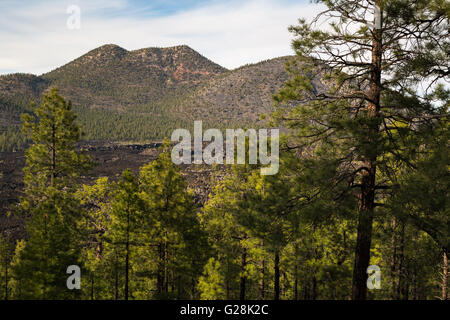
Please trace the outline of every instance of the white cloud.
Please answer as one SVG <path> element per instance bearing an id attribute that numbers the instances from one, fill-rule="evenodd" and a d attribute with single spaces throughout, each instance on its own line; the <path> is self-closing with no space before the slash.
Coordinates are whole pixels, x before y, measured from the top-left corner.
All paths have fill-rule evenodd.
<path id="1" fill-rule="evenodd" d="M 0 6 L 0 73 L 4 70 L 39 74 L 50 71 L 103 44 L 112 43 L 119 45 L 129 50 L 155 46 L 161 47 L 186 44 L 215 62 L 231 69 L 247 63 L 252 63 L 279 56 L 292 54 L 291 44 L 292 36 L 287 30 L 288 25 L 295 24 L 299 17 L 311 17 L 321 10 L 320 6 L 301 3 L 297 4 L 282 4 L 275 0 L 232 1 L 225 4 L 216 2 L 211 5 L 163 17 L 147 16 L 143 14 L 127 14 L 129 8 L 125 0 L 64 1 L 46 0 L 37 5 L 18 7 L 11 2 Z M 69 16 L 66 12 L 67 7 L 73 3 L 81 8 L 81 30 L 67 30 L 66 23 Z"/>

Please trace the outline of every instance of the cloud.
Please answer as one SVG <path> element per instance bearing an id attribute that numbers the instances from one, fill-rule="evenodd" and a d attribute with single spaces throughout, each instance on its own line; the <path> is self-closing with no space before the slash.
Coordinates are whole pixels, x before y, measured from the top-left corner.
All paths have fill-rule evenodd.
<path id="1" fill-rule="evenodd" d="M 45 0 L 38 3 L 33 1 L 23 2 L 4 1 L 0 6 L 0 72 L 10 71 L 40 74 L 58 67 L 103 44 L 113 43 L 130 50 L 154 46 L 161 47 L 186 44 L 220 65 L 232 69 L 248 63 L 252 63 L 275 57 L 292 54 L 291 44 L 292 36 L 287 30 L 288 26 L 296 23 L 299 17 L 311 17 L 321 10 L 320 6 L 302 3 L 275 0 L 227 1 L 213 1 L 209 4 L 198 7 L 184 9 L 175 13 L 162 16 L 155 15 L 148 11 L 148 7 L 136 7 L 126 0 L 59 1 L 54 0 Z M 69 16 L 66 12 L 67 7 L 73 4 L 81 8 L 81 30 L 68 30 L 66 23 Z M 15 3 L 27 3 L 19 6 Z"/>

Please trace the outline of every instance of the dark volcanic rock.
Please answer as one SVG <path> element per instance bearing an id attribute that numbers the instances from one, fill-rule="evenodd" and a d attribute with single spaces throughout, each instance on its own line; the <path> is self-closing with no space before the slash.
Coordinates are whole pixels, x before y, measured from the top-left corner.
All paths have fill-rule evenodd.
<path id="1" fill-rule="evenodd" d="M 83 184 L 93 184 L 100 177 L 106 176 L 115 181 L 119 179 L 122 171 L 128 168 L 132 170 L 134 173 L 138 173 L 140 167 L 156 159 L 158 155 L 158 149 L 161 143 L 152 143 L 143 145 L 134 144 L 130 145 L 101 145 L 89 144 L 82 147 L 91 157 L 97 165 L 93 170 L 89 176 L 82 177 Z M 13 203 L 17 203 L 24 189 L 22 170 L 25 164 L 24 152 L 2 152 L 0 155 L 0 171 L 2 174 L 0 177 L 0 233 L 8 234 L 8 238 L 13 239 L 24 238 L 24 224 L 22 219 L 12 216 L 8 216 L 8 211 Z M 186 178 L 189 188 L 194 189 L 195 201 L 200 207 L 206 201 L 210 188 L 212 171 L 210 166 L 194 165 L 190 166 L 182 165 L 182 171 Z"/>

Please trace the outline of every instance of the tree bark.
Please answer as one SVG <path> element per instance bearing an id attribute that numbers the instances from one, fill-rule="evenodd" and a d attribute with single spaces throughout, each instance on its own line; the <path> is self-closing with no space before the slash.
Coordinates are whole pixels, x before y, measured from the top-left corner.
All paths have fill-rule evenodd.
<path id="1" fill-rule="evenodd" d="M 363 166 L 360 199 L 356 249 L 355 250 L 355 259 L 353 275 L 352 296 L 353 300 L 367 300 L 367 270 L 370 260 L 370 250 L 371 246 L 373 217 L 375 205 L 375 185 L 377 154 L 373 153 L 367 155 L 363 155 Z M 380 122 L 379 121 L 381 85 L 382 40 L 382 29 L 373 29 L 372 59 L 372 69 L 370 75 L 370 83 L 368 95 L 370 100 L 368 104 L 367 117 L 373 121 L 369 122 L 367 134 L 367 145 L 372 145 L 376 150 L 377 137 L 379 133 Z M 379 6 L 379 0 L 374 3 Z"/>
<path id="2" fill-rule="evenodd" d="M 172 269 L 171 276 L 171 282 L 170 280 L 171 286 L 171 292 L 175 292 L 175 283 L 176 279 L 174 271 Z"/>
<path id="3" fill-rule="evenodd" d="M 181 298 L 182 293 L 181 282 L 181 277 L 179 274 L 177 277 L 177 300 L 180 300 Z"/>
<path id="4" fill-rule="evenodd" d="M 400 238 L 399 257 L 397 275 L 397 297 L 396 295 L 397 300 L 400 300 L 402 296 L 403 283 L 404 271 L 404 243 L 405 229 L 405 225 L 403 222 L 401 223 Z"/>
<path id="5" fill-rule="evenodd" d="M 242 249 L 241 260 L 241 267 L 240 286 L 240 300 L 245 300 L 246 292 L 246 278 L 245 274 L 246 270 L 246 261 L 247 253 L 246 248 L 244 248 Z"/>
<path id="6" fill-rule="evenodd" d="M 94 274 L 91 274 L 91 295 L 90 293 L 91 297 L 90 296 L 91 300 L 94 300 Z"/>
<path id="7" fill-rule="evenodd" d="M 375 167 L 372 167 L 370 175 L 363 177 L 365 187 L 363 190 L 361 197 L 362 202 L 360 207 L 358 228 L 357 233 L 357 240 L 355 254 L 355 259 L 353 276 L 352 299 L 355 300 L 366 300 L 367 296 L 367 270 L 370 260 L 370 252 L 373 217 L 373 206 L 372 208 L 374 194 L 371 187 L 374 183 L 374 177 Z"/>
<path id="8" fill-rule="evenodd" d="M 298 269 L 297 264 L 296 262 L 294 269 L 294 274 L 295 278 L 294 283 L 294 300 L 298 300 Z"/>
<path id="9" fill-rule="evenodd" d="M 260 283 L 260 300 L 264 300 L 265 298 L 265 261 L 266 260 L 262 259 L 262 264 L 261 271 L 262 275 Z"/>
<path id="10" fill-rule="evenodd" d="M 311 298 L 312 300 L 316 300 L 317 298 L 317 279 L 315 273 L 312 278 L 312 289 Z"/>
<path id="11" fill-rule="evenodd" d="M 448 298 L 448 253 L 447 249 L 444 249 L 443 252 L 443 269 L 442 288 L 442 300 L 447 300 Z"/>
<path id="12" fill-rule="evenodd" d="M 158 295 L 162 293 L 163 291 L 163 246 L 162 242 L 159 242 L 158 245 L 158 261 L 157 280 L 157 291 Z"/>
<path id="13" fill-rule="evenodd" d="M 279 259 L 279 252 L 277 251 L 275 252 L 274 267 L 274 300 L 279 300 L 280 296 L 280 278 Z"/>
<path id="14" fill-rule="evenodd" d="M 392 230 L 391 247 L 392 251 L 391 260 L 390 274 L 391 278 L 391 299 L 395 300 L 396 294 L 395 296 L 396 290 L 395 274 L 396 268 L 396 259 L 397 251 L 396 253 L 397 248 L 396 239 L 396 219 L 395 216 L 392 220 Z"/>
<path id="15" fill-rule="evenodd" d="M 8 252 L 6 252 L 5 255 L 5 299 L 3 300 L 8 300 L 8 268 Z M 6 250 L 8 250 L 7 248 Z"/>

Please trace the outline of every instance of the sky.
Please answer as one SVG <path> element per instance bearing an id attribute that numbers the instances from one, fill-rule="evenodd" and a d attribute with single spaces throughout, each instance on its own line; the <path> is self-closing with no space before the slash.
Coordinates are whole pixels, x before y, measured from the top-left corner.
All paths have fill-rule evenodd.
<path id="1" fill-rule="evenodd" d="M 229 69 L 233 69 L 243 65 L 281 56 L 294 54 L 291 47 L 292 35 L 287 31 L 288 26 L 295 24 L 299 18 L 310 18 L 321 11 L 322 7 L 305 0 L 147 0 L 0 0 L 0 74 L 20 72 L 39 75 L 50 71 L 73 60 L 93 49 L 105 44 L 115 44 L 129 50 L 151 47 L 165 47 L 186 44 L 213 61 Z M 79 20 L 77 13 L 79 8 Z"/>

